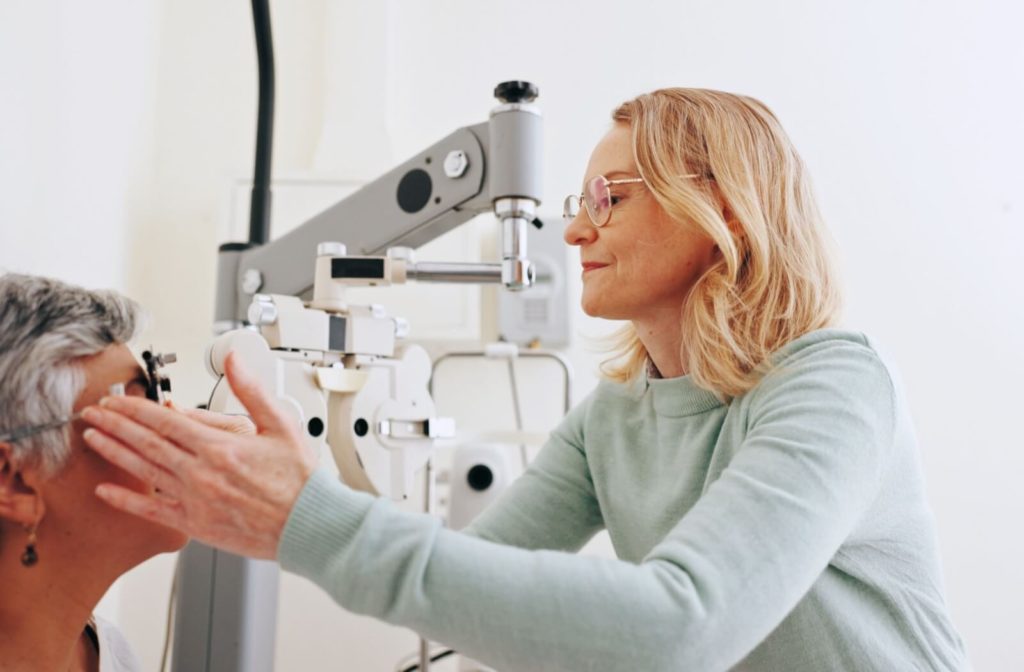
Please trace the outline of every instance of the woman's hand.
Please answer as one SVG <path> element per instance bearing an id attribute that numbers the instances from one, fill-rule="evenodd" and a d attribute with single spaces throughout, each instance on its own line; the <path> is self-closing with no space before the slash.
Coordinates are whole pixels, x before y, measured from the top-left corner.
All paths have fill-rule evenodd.
<path id="1" fill-rule="evenodd" d="M 224 414 L 201 409 L 186 408 L 182 409 L 170 403 L 171 407 L 193 419 L 212 427 L 241 435 L 253 435 L 257 433 L 257 427 L 248 416 Z"/>
<path id="2" fill-rule="evenodd" d="M 251 415 L 253 426 L 214 413 L 180 412 L 135 397 L 110 397 L 101 401 L 101 407 L 89 407 L 82 417 L 94 427 L 84 433 L 85 442 L 100 455 L 155 489 L 152 495 L 109 483 L 97 486 L 96 495 L 115 508 L 179 530 L 207 544 L 238 554 L 267 559 L 275 558 L 281 533 L 297 497 L 316 466 L 316 457 L 305 447 L 294 423 L 259 386 L 258 382 L 241 370 L 233 353 L 225 359 L 225 372 L 232 390 Z"/>

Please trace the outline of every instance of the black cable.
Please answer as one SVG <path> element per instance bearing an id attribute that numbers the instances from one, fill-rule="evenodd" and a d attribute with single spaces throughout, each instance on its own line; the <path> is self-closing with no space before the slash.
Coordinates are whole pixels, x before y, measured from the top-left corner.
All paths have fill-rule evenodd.
<path id="1" fill-rule="evenodd" d="M 269 0 L 252 0 L 253 18 L 257 51 L 259 84 L 255 166 L 251 199 L 249 242 L 258 245 L 270 241 L 270 185 L 274 103 L 274 63 L 269 4 Z"/>
<path id="2" fill-rule="evenodd" d="M 434 655 L 430 658 L 430 662 L 432 663 L 455 654 L 456 650 L 450 649 Z M 402 672 L 415 672 L 419 670 L 419 662 L 403 669 Z"/>

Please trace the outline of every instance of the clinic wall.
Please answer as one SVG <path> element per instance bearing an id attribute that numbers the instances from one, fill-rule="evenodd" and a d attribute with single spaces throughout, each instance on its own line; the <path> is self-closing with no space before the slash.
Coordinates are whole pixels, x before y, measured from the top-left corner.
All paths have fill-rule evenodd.
<path id="1" fill-rule="evenodd" d="M 0 257 L 1 270 L 46 274 L 92 286 L 125 287 L 129 204 L 138 189 L 138 169 L 147 161 L 152 110 L 149 102 L 155 83 L 152 70 L 158 1 L 81 3 L 70 0 L 0 2 Z M 120 25 L 132 26 L 132 30 L 113 30 Z"/>
<path id="2" fill-rule="evenodd" d="M 1024 506 L 1016 476 L 1024 471 L 1024 453 L 1015 420 L 1024 368 L 1017 344 L 1024 325 L 1024 285 L 1016 276 L 1024 247 L 1022 89 L 1023 47 L 1016 32 L 1024 13 L 1006 3 L 747 3 L 682 2 L 624 5 L 613 0 L 578 3 L 383 0 L 375 3 L 282 0 L 271 3 L 279 61 L 274 176 L 367 179 L 457 128 L 487 118 L 495 82 L 518 77 L 539 83 L 546 122 L 545 207 L 555 208 L 563 195 L 577 189 L 589 154 L 617 102 L 660 85 L 706 86 L 757 95 L 776 111 L 808 163 L 837 243 L 848 296 L 847 324 L 879 338 L 899 365 L 918 426 L 930 497 L 938 523 L 951 608 L 979 670 L 1012 670 L 1024 660 L 1017 604 L 1024 593 L 1020 571 L 1024 548 L 1017 519 Z M 141 3 L 124 0 L 82 13 L 70 2 L 0 4 L 0 80 L 24 105 L 0 105 L 2 265 L 125 289 L 153 312 L 152 341 L 196 355 L 208 339 L 215 247 L 226 235 L 233 186 L 252 171 L 256 84 L 248 3 L 169 0 Z M 401 631 L 340 613 L 322 594 L 301 582 L 291 585 L 279 639 L 279 669 L 324 669 L 327 660 L 349 669 L 389 669 L 410 640 Z M 121 581 L 110 607 L 151 670 L 158 659 L 171 565 L 167 557 L 146 564 Z M 610 328 L 574 309 L 572 359 L 578 399 L 596 383 L 594 339 Z M 180 399 L 200 400 L 208 382 L 199 366 L 177 371 Z M 46 247 L 25 230 L 30 226 L 47 234 Z M 577 303 L 580 278 L 571 276 L 570 290 Z"/>

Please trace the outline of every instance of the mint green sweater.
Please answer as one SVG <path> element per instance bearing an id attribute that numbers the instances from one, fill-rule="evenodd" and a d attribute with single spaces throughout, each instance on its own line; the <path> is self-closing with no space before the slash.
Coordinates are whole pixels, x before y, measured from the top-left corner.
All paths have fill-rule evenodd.
<path id="1" fill-rule="evenodd" d="M 388 502 L 351 490 L 322 471 L 310 478 L 290 516 L 278 552 L 283 568 L 312 579 L 347 609 L 408 627 L 501 670 L 602 670 L 657 671 L 776 670 L 789 672 L 839 670 L 966 670 L 970 664 L 945 606 L 933 521 L 926 500 L 914 433 L 906 402 L 892 373 L 866 337 L 852 332 L 821 330 L 795 340 L 776 354 L 777 367 L 749 392 L 725 405 L 687 377 L 645 380 L 633 387 L 604 382 L 564 420 L 526 473 L 464 533 L 445 530 L 435 518 L 399 511 Z M 600 529 L 608 529 L 618 560 L 573 554 Z"/>

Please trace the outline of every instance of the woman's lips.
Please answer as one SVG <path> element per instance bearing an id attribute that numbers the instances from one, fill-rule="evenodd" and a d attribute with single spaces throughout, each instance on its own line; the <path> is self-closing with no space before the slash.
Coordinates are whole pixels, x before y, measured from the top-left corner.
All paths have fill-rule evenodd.
<path id="1" fill-rule="evenodd" d="M 608 266 L 606 264 L 594 262 L 586 262 L 582 264 L 584 274 L 591 271 Z"/>

